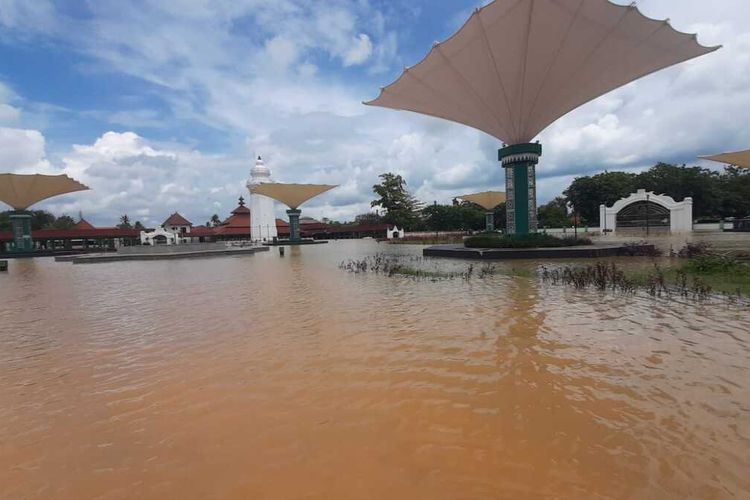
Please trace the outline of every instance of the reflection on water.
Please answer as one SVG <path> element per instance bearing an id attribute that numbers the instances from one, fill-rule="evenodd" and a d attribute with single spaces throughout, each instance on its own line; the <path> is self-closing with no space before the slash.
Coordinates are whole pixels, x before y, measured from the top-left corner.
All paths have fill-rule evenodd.
<path id="1" fill-rule="evenodd" d="M 490 278 L 433 282 L 346 273 L 336 269 L 339 261 L 380 251 L 417 253 L 420 249 L 363 242 L 342 242 L 236 258 L 75 266 L 41 259 L 11 262 L 10 272 L 0 277 L 0 496 L 60 498 L 486 498 L 530 496 L 640 498 L 749 496 L 750 492 L 750 312 L 543 286 L 537 279 L 497 275 Z"/>

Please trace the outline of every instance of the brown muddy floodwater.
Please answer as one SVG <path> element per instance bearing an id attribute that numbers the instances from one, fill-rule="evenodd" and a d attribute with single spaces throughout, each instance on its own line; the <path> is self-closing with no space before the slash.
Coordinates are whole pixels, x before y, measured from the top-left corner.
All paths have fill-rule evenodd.
<path id="1" fill-rule="evenodd" d="M 483 279 L 432 281 L 347 273 L 337 268 L 340 261 L 381 251 L 418 253 L 422 249 L 365 242 L 339 242 L 253 256 L 199 260 L 74 265 L 43 259 L 10 262 L 9 273 L 0 274 L 0 498 L 482 499 L 487 498 L 748 498 L 750 493 L 750 311 L 745 308 L 623 296 L 542 285 L 537 278 L 497 275 Z M 499 266 L 535 268 L 539 263 L 516 263 Z"/>

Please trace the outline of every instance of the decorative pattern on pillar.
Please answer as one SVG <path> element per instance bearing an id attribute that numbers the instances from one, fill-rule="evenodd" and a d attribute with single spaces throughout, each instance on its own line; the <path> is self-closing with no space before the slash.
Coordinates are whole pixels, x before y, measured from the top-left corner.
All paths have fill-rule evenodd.
<path id="1" fill-rule="evenodd" d="M 516 229 L 515 220 L 515 204 L 514 181 L 514 168 L 505 168 L 506 178 L 506 232 L 509 234 L 515 234 Z"/>
<path id="2" fill-rule="evenodd" d="M 536 233 L 538 228 L 537 207 L 536 184 L 536 164 L 529 164 L 527 171 L 528 175 L 528 200 L 529 232 Z"/>
<path id="3" fill-rule="evenodd" d="M 529 234 L 537 231 L 536 178 L 535 171 L 538 160 L 542 153 L 542 146 L 537 143 L 525 143 L 505 147 L 499 150 L 499 160 L 506 171 L 506 188 L 507 230 L 508 234 Z"/>
<path id="4" fill-rule="evenodd" d="M 289 217 L 289 223 L 290 231 L 289 240 L 293 242 L 297 242 L 301 241 L 300 230 L 300 224 L 299 220 L 300 218 L 301 210 L 297 209 L 290 209 L 286 211 Z"/>

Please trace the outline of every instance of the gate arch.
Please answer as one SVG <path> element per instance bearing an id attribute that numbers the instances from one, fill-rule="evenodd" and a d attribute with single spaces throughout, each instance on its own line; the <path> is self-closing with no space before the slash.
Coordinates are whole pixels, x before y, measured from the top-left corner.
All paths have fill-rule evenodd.
<path id="1" fill-rule="evenodd" d="M 692 198 L 688 197 L 681 202 L 677 202 L 669 196 L 656 194 L 641 189 L 627 197 L 619 200 L 610 207 L 600 205 L 600 231 L 604 234 L 616 232 L 618 228 L 627 229 L 664 228 L 673 233 L 692 232 Z"/>

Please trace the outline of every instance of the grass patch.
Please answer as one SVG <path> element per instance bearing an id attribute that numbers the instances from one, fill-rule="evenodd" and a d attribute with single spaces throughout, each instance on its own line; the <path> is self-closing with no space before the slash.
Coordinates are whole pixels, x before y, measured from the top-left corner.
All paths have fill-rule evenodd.
<path id="1" fill-rule="evenodd" d="M 467 238 L 464 242 L 466 248 L 514 248 L 518 249 L 529 248 L 554 248 L 574 246 L 591 245 L 593 244 L 589 238 L 581 237 L 567 237 L 561 238 L 547 234 L 537 233 L 526 235 L 500 235 L 493 233 L 485 233 Z"/>
<path id="2" fill-rule="evenodd" d="M 703 300 L 722 295 L 733 300 L 750 297 L 750 264 L 738 262 L 731 258 L 713 256 L 692 259 L 684 264 L 664 267 L 655 264 L 651 269 L 633 270 L 619 267 L 616 263 L 606 263 L 600 262 L 584 266 L 569 266 L 551 270 L 543 267 L 541 275 L 543 282 L 570 286 L 580 289 L 592 288 L 601 291 L 612 291 L 633 294 L 641 290 L 654 297 L 677 297 Z"/>
<path id="3" fill-rule="evenodd" d="M 739 261 L 732 256 L 712 255 L 701 255 L 691 259 L 678 269 L 671 271 L 676 275 L 684 273 L 695 278 L 699 278 L 716 290 L 724 293 L 750 296 L 750 264 Z"/>

